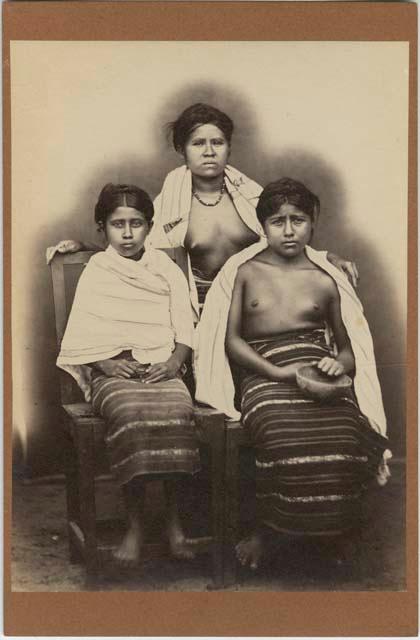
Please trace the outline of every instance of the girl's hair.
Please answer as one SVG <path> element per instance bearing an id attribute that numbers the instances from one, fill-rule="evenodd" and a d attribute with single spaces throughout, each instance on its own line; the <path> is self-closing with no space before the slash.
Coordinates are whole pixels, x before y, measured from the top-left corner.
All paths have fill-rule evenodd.
<path id="1" fill-rule="evenodd" d="M 210 105 L 202 103 L 197 103 L 184 110 L 176 120 L 169 124 L 169 128 L 172 133 L 173 144 L 176 151 L 183 152 L 188 139 L 191 133 L 198 127 L 205 124 L 212 124 L 216 126 L 223 132 L 228 143 L 230 146 L 234 126 L 232 120 L 225 113 Z"/>
<path id="2" fill-rule="evenodd" d="M 104 228 L 107 218 L 120 206 L 132 207 L 144 214 L 146 220 L 150 223 L 154 214 L 154 209 L 152 201 L 149 196 L 145 191 L 134 185 L 108 183 L 104 186 L 99 195 L 97 203 L 95 207 L 95 220 L 100 230 Z"/>
<path id="3" fill-rule="evenodd" d="M 256 209 L 258 219 L 262 225 L 267 218 L 277 212 L 282 204 L 288 203 L 293 205 L 298 209 L 310 216 L 313 222 L 318 215 L 320 208 L 320 202 L 318 197 L 314 194 L 302 183 L 293 179 L 285 177 L 270 183 L 264 188 L 260 196 Z"/>

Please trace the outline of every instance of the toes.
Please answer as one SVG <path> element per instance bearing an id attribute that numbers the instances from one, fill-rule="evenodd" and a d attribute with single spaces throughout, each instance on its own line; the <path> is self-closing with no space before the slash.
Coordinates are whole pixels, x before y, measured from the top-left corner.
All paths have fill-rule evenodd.
<path id="1" fill-rule="evenodd" d="M 178 559 L 185 560 L 193 560 L 196 556 L 195 552 L 189 547 L 188 542 L 184 541 L 183 542 L 171 543 L 171 552 L 174 557 Z"/>
<path id="2" fill-rule="evenodd" d="M 176 548 L 178 549 L 173 549 L 173 553 L 174 557 L 181 559 L 191 559 L 195 558 L 195 554 L 191 551 L 187 549 L 183 548 Z"/>
<path id="3" fill-rule="evenodd" d="M 237 559 L 242 566 L 246 566 L 246 565 L 248 561 L 248 555 L 242 552 L 238 552 L 240 553 L 237 553 Z"/>
<path id="4" fill-rule="evenodd" d="M 124 546 L 121 546 L 112 553 L 113 558 L 121 567 L 126 568 L 134 567 L 138 565 L 140 558 L 140 554 L 139 549 L 128 549 Z"/>

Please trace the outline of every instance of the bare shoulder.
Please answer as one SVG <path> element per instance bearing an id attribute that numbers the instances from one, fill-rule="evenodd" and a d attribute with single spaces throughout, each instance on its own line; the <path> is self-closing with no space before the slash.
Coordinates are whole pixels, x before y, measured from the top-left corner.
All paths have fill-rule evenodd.
<path id="1" fill-rule="evenodd" d="M 338 291 L 337 286 L 333 278 L 327 273 L 318 267 L 313 270 L 314 277 L 318 286 L 328 295 L 333 298 L 338 297 Z"/>
<path id="2" fill-rule="evenodd" d="M 252 278 L 256 275 L 258 268 L 258 264 L 254 257 L 243 264 L 238 268 L 238 276 L 241 282 L 246 282 Z"/>

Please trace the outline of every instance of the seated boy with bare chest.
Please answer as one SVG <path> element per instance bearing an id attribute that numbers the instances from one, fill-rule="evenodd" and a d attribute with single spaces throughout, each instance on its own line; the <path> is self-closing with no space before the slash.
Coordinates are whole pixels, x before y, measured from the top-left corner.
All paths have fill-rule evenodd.
<path id="1" fill-rule="evenodd" d="M 299 182 L 285 178 L 268 185 L 262 193 L 257 208 L 257 216 L 265 231 L 268 246 L 238 269 L 233 291 L 226 336 L 226 350 L 231 360 L 241 367 L 241 420 L 256 451 L 257 513 L 255 531 L 237 545 L 236 552 L 241 564 L 256 568 L 260 562 L 268 531 L 293 536 L 335 536 L 343 534 L 358 526 L 361 498 L 371 472 L 386 446 L 386 440 L 370 428 L 368 421 L 361 413 L 353 393 L 328 403 L 307 397 L 296 382 L 296 371 L 311 362 L 332 379 L 345 373 L 354 376 L 355 362 L 352 347 L 342 320 L 339 295 L 335 281 L 308 259 L 304 248 L 311 240 L 319 205 L 319 199 Z M 326 324 L 332 332 L 336 348 L 334 354 L 325 337 Z"/>

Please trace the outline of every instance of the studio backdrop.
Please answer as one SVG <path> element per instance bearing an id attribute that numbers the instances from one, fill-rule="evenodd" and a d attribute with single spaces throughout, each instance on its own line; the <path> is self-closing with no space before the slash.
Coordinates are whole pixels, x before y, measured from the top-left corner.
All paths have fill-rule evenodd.
<path id="1" fill-rule="evenodd" d="M 407 263 L 408 42 L 81 42 L 15 41 L 11 45 L 12 170 L 12 294 L 13 414 L 16 451 L 21 470 L 28 475 L 46 475 L 61 472 L 61 440 L 58 377 L 55 365 L 56 346 L 50 272 L 45 259 L 45 249 L 68 237 L 97 243 L 101 242 L 92 217 L 98 192 L 106 182 L 131 182 L 156 196 L 168 171 L 182 163 L 169 142 L 166 125 L 192 102 L 207 102 L 227 112 L 235 123 L 231 163 L 263 185 L 284 175 L 303 181 L 321 199 L 321 213 L 313 245 L 356 261 L 360 275 L 359 292 L 371 327 L 394 455 L 404 456 Z"/>

